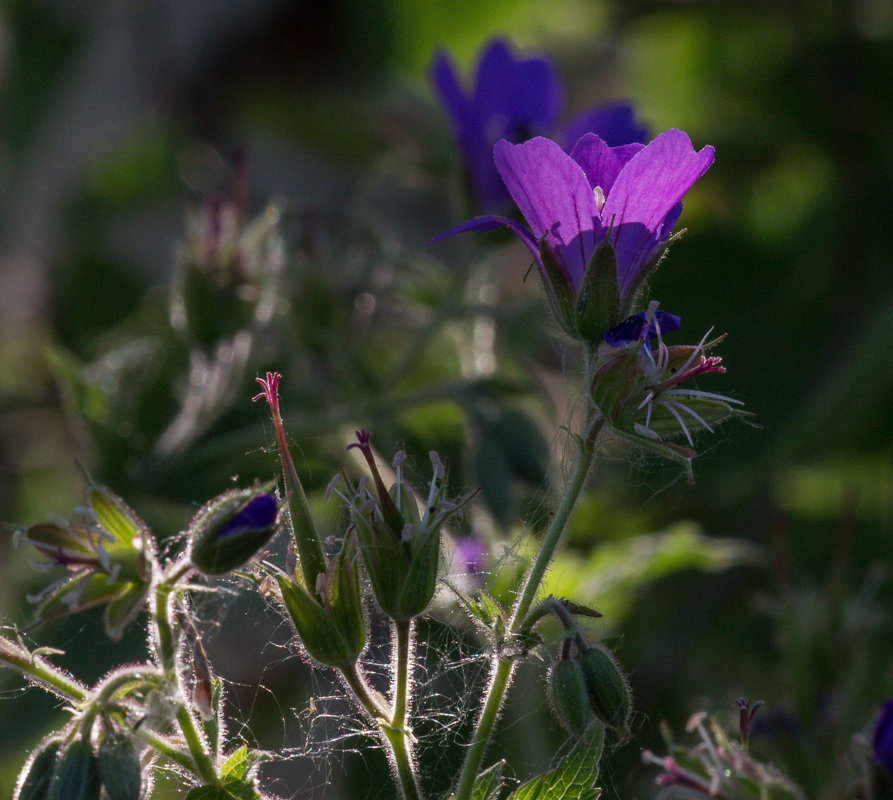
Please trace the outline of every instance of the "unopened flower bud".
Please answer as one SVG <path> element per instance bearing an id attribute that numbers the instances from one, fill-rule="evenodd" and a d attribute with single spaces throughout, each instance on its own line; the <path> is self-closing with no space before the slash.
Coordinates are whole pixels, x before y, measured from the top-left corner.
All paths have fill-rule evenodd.
<path id="1" fill-rule="evenodd" d="M 13 796 L 13 800 L 46 800 L 61 744 L 61 739 L 53 738 L 46 741 L 32 753 L 20 773 Z"/>
<path id="2" fill-rule="evenodd" d="M 239 567 L 248 561 L 267 543 L 277 530 L 278 503 L 273 495 L 252 490 L 244 490 L 225 493 L 209 503 L 194 519 L 190 531 L 192 563 L 203 573 L 213 575 L 223 574 Z"/>
<path id="3" fill-rule="evenodd" d="M 85 739 L 80 738 L 71 742 L 59 756 L 47 796 L 47 800 L 98 800 L 102 787 L 97 757 L 93 752 L 89 742 Z"/>
<path id="4" fill-rule="evenodd" d="M 596 645 L 587 648 L 581 652 L 577 658 L 588 689 L 590 705 L 594 713 L 607 724 L 622 730 L 626 729 L 631 709 L 631 695 L 627 680 L 611 653 L 601 645 Z"/>
<path id="5" fill-rule="evenodd" d="M 589 694 L 584 675 L 576 658 L 559 659 L 553 666 L 549 675 L 549 701 L 556 719 L 567 732 L 573 736 L 580 736 L 584 732 L 592 718 Z"/>
<path id="6" fill-rule="evenodd" d="M 138 752 L 131 738 L 123 732 L 115 731 L 104 737 L 99 745 L 98 763 L 101 779 L 109 800 L 139 800 L 142 787 L 140 762 Z"/>

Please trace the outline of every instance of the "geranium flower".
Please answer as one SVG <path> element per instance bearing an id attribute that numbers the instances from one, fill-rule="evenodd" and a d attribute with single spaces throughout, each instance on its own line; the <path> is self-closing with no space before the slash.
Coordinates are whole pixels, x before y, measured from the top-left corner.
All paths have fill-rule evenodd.
<path id="1" fill-rule="evenodd" d="M 642 281 L 663 255 L 670 233 L 682 210 L 681 198 L 714 161 L 714 150 L 709 145 L 696 152 L 685 132 L 669 129 L 647 145 L 633 144 L 612 147 L 593 133 L 582 136 L 569 155 L 555 142 L 540 136 L 518 145 L 503 139 L 497 143 L 493 154 L 496 168 L 530 228 L 508 217 L 488 216 L 473 218 L 443 235 L 507 226 L 526 244 L 538 266 L 558 321 L 572 335 L 588 339 L 596 326 L 601 332 L 619 322 L 628 313 Z M 600 308 L 595 326 L 587 321 L 587 306 Z M 603 296 L 589 297 L 594 291 Z"/>
<path id="2" fill-rule="evenodd" d="M 633 108 L 627 104 L 606 105 L 580 113 L 571 120 L 565 132 L 555 131 L 564 102 L 564 91 L 555 68 L 548 60 L 540 57 L 516 58 L 505 40 L 494 39 L 484 48 L 477 66 L 472 91 L 466 92 L 451 58 L 442 50 L 436 53 L 429 72 L 432 85 L 452 122 L 456 138 L 465 160 L 475 199 L 482 211 L 504 211 L 511 200 L 493 162 L 493 146 L 500 138 L 512 142 L 522 142 L 534 136 L 555 134 L 570 148 L 584 132 L 595 132 L 612 146 L 644 140 L 648 130 L 635 122 Z"/>

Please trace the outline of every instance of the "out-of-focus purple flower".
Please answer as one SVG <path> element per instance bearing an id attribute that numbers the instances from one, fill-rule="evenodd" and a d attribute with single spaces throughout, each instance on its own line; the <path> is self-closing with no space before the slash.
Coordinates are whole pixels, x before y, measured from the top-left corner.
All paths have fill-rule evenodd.
<path id="1" fill-rule="evenodd" d="M 596 133 L 610 148 L 633 143 L 644 143 L 648 137 L 649 131 L 645 126 L 636 121 L 634 108 L 628 103 L 614 103 L 598 106 L 576 114 L 566 123 L 560 142 L 566 151 L 570 151 L 580 138 L 588 133 Z"/>
<path id="2" fill-rule="evenodd" d="M 457 559 L 460 566 L 466 569 L 469 574 L 476 574 L 482 571 L 486 567 L 488 556 L 487 551 L 482 543 L 474 536 L 467 536 L 456 541 L 455 546 Z"/>
<path id="3" fill-rule="evenodd" d="M 890 775 L 893 776 L 893 698 L 886 701 L 876 724 L 872 741 L 872 747 L 875 759 L 879 764 L 883 765 Z"/>
<path id="4" fill-rule="evenodd" d="M 709 146 L 695 152 L 686 133 L 674 129 L 662 133 L 648 145 L 634 144 L 611 147 L 593 133 L 582 136 L 569 155 L 555 142 L 540 136 L 518 145 L 502 140 L 495 145 L 495 164 L 530 229 L 507 217 L 491 216 L 475 217 L 443 235 L 507 226 L 526 244 L 539 268 L 560 323 L 573 335 L 576 324 L 574 318 L 588 299 L 583 292 L 588 269 L 602 245 L 609 245 L 610 258 L 616 263 L 616 291 L 619 304 L 605 328 L 615 324 L 647 274 L 664 253 L 666 242 L 682 210 L 681 198 L 714 161 L 714 150 Z"/>
<path id="5" fill-rule="evenodd" d="M 486 212 L 504 211 L 511 201 L 493 162 L 493 146 L 500 138 L 517 144 L 538 135 L 554 135 L 570 149 L 583 133 L 594 132 L 613 146 L 646 139 L 647 130 L 635 122 L 633 108 L 625 103 L 598 107 L 575 116 L 563 133 L 556 127 L 564 104 L 564 91 L 557 73 L 550 61 L 540 57 L 516 58 L 505 40 L 493 39 L 483 50 L 478 63 L 471 92 L 465 90 L 451 58 L 443 51 L 436 52 L 429 74 L 434 89 L 452 122 L 455 135 L 464 157 L 475 198 L 480 208 Z"/>

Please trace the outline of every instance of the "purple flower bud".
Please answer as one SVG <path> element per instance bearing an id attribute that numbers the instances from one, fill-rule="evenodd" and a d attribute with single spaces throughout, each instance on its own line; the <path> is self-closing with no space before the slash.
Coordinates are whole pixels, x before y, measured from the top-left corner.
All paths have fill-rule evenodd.
<path id="1" fill-rule="evenodd" d="M 616 326 L 606 331 L 604 338 L 609 345 L 616 348 L 621 347 L 637 342 L 642 342 L 646 339 L 653 340 L 658 337 L 658 330 L 662 335 L 679 330 L 681 323 L 680 317 L 663 311 L 658 310 L 654 312 L 652 321 L 646 320 L 646 313 L 642 312 L 632 315 Z"/>
<path id="2" fill-rule="evenodd" d="M 872 747 L 875 760 L 885 768 L 893 778 L 893 698 L 886 701 L 876 724 L 872 741 Z"/>
<path id="3" fill-rule="evenodd" d="M 212 501 L 197 515 L 191 527 L 190 536 L 192 541 L 191 558 L 196 567 L 206 574 L 216 575 L 225 573 L 237 568 L 249 560 L 267 543 L 277 530 L 278 505 L 274 495 L 247 490 L 227 493 Z"/>

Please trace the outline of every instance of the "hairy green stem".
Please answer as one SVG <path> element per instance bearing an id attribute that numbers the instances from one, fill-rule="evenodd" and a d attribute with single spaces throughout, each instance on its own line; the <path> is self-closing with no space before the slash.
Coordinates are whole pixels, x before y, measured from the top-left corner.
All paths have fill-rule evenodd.
<path id="1" fill-rule="evenodd" d="M 185 742 L 194 763 L 194 768 L 202 779 L 210 783 L 216 783 L 218 776 L 203 736 L 200 733 L 192 712 L 181 702 L 176 713 L 176 718 Z"/>
<path id="2" fill-rule="evenodd" d="M 578 440 L 579 446 L 575 463 L 560 503 L 546 533 L 536 558 L 528 573 L 522 590 L 516 601 L 508 628 L 508 635 L 518 632 L 533 603 L 551 561 L 567 527 L 569 520 L 583 489 L 595 456 L 595 442 L 602 425 L 602 418 L 595 418 L 587 402 L 587 412 L 584 417 L 584 436 Z M 453 800 L 469 800 L 513 673 L 515 660 L 502 656 L 496 656 L 484 703 L 468 748 Z"/>
<path id="3" fill-rule="evenodd" d="M 401 620 L 395 622 L 396 634 L 396 660 L 394 702 L 393 714 L 391 720 L 392 727 L 398 730 L 403 730 L 406 724 L 409 688 L 409 667 L 411 648 L 412 620 Z"/>
<path id="4" fill-rule="evenodd" d="M 355 664 L 339 668 L 345 681 L 360 704 L 378 727 L 384 739 L 389 745 L 398 783 L 404 800 L 422 800 L 404 724 L 398 726 L 391 721 L 397 720 L 399 684 L 395 697 L 395 708 L 393 713 L 383 706 L 373 695 Z M 408 643 L 408 635 L 411 630 L 407 623 L 407 633 L 406 662 L 410 650 Z M 403 707 L 403 715 L 405 716 L 406 698 L 404 694 Z M 398 623 L 398 641 L 400 636 L 400 629 Z M 401 671 L 398 665 L 397 674 Z"/>
<path id="5" fill-rule="evenodd" d="M 85 701 L 89 694 L 88 689 L 65 672 L 45 662 L 41 657 L 14 643 L 4 637 L 0 637 L 0 664 L 5 664 L 24 674 L 29 680 L 61 698 L 76 705 Z"/>

